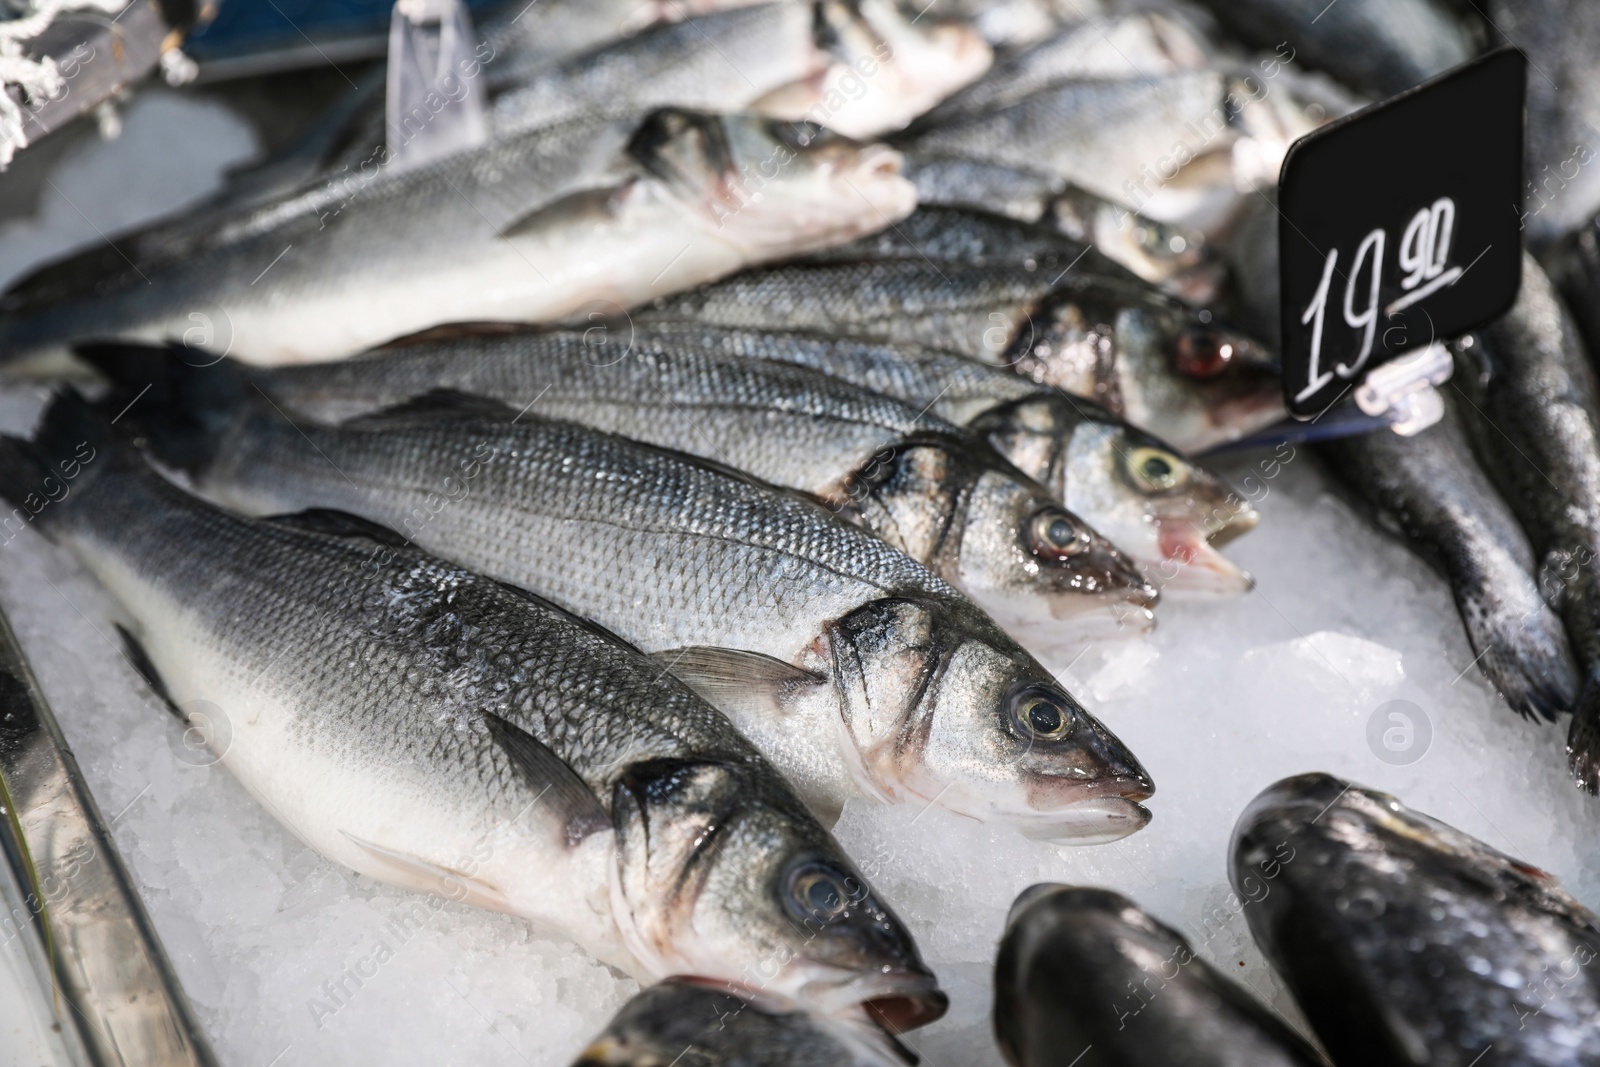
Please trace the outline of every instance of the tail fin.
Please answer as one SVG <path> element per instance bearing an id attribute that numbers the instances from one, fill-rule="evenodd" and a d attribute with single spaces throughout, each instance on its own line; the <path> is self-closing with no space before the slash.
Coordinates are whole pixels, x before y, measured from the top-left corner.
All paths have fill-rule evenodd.
<path id="1" fill-rule="evenodd" d="M 214 459 L 223 434 L 237 420 L 241 410 L 261 401 L 245 373 L 234 361 L 178 344 L 154 346 L 117 342 L 81 344 L 74 349 L 76 355 L 96 368 L 113 386 L 101 405 L 120 431 L 138 439 L 161 463 L 194 475 L 206 468 Z"/>
<path id="2" fill-rule="evenodd" d="M 1600 794 L 1600 678 L 1591 673 L 1585 680 L 1570 726 L 1567 744 L 1569 766 L 1578 787 L 1593 795 Z"/>
<path id="3" fill-rule="evenodd" d="M 118 446 L 105 419 L 78 393 L 71 388 L 61 391 L 46 410 L 32 441 L 0 435 L 0 496 L 9 506 L 9 511 L 0 521 L 0 540 L 9 541 L 22 527 L 39 521 L 47 529 L 70 497 L 75 497 L 110 464 Z"/>

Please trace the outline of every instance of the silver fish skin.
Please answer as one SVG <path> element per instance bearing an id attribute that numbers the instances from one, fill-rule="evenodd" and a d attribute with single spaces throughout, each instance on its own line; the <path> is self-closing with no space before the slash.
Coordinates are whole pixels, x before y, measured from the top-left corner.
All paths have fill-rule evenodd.
<path id="1" fill-rule="evenodd" d="M 1118 548 L 977 437 L 927 411 L 806 368 L 636 338 L 626 351 L 594 344 L 590 331 L 470 335 L 410 345 L 293 378 L 327 393 L 335 378 L 371 410 L 426 393 L 431 385 L 499 399 L 517 411 L 532 405 L 542 417 L 568 420 L 732 467 L 766 483 L 805 492 L 934 571 L 1039 650 L 1075 650 L 1086 636 L 1142 633 L 1154 623 L 1155 589 Z M 298 401 L 268 377 L 264 388 L 300 408 Z"/>
<path id="2" fill-rule="evenodd" d="M 1045 883 L 1027 888 L 1011 907 L 995 966 L 994 1032 L 1007 1062 L 1017 1067 L 1056 1067 L 1073 1061 L 1083 1067 L 1322 1067 L 1324 1059 L 1250 994 L 1202 959 L 1183 935 L 1158 920 L 1125 896 L 1105 889 Z"/>
<path id="3" fill-rule="evenodd" d="M 1249 591 L 1252 579 L 1216 549 L 1254 527 L 1260 516 L 1215 474 L 1179 455 L 1171 446 L 1135 428 L 1093 402 L 938 349 L 914 345 L 889 345 L 796 332 L 752 330 L 659 322 L 634 331 L 633 345 L 668 344 L 809 367 L 936 414 L 977 433 L 1020 469 L 1043 486 L 1130 556 L 1164 593 L 1228 594 Z M 290 371 L 288 377 L 313 378 L 318 372 Z"/>
<path id="4" fill-rule="evenodd" d="M 1545 603 L 1534 577 L 1534 554 L 1523 531 L 1474 458 L 1450 395 L 1446 394 L 1447 414 L 1440 423 L 1406 439 L 1384 430 L 1325 442 L 1315 447 L 1337 478 L 1385 527 L 1396 532 L 1449 583 L 1480 670 L 1519 716 L 1554 721 L 1557 714 L 1572 711 L 1577 695 L 1577 678 L 1560 617 Z"/>
<path id="5" fill-rule="evenodd" d="M 903 1067 L 916 1059 L 893 1047 L 886 1035 L 863 1032 L 793 1006 L 768 1003 L 709 986 L 697 979 L 675 978 L 639 992 L 617 1014 L 573 1063 L 572 1067 L 784 1067 Z"/>
<path id="6" fill-rule="evenodd" d="M 956 117 L 921 133 L 906 146 L 919 154 L 967 158 L 1047 171 L 1071 183 L 1119 202 L 1141 207 L 1162 178 L 1170 178 L 1182 164 L 1209 151 L 1230 148 L 1237 136 L 1225 104 L 1229 82 L 1221 72 L 1206 70 L 1156 77 L 1079 80 L 1047 88 L 1006 106 Z M 1173 160 L 1174 146 L 1182 146 L 1184 159 Z M 1172 164 L 1168 174 L 1158 173 L 1163 161 Z"/>
<path id="7" fill-rule="evenodd" d="M 1544 597 L 1558 609 L 1581 677 L 1578 700 L 1568 735 L 1568 760 L 1578 786 L 1593 794 L 1600 790 L 1600 399 L 1593 370 L 1573 323 L 1549 280 L 1530 255 L 1524 253 L 1521 290 L 1511 310 L 1470 342 L 1457 345 L 1454 384 L 1468 401 L 1460 410 L 1480 462 L 1529 536 Z"/>
<path id="8" fill-rule="evenodd" d="M 1258 795 L 1239 818 L 1230 847 L 1230 878 L 1256 941 L 1290 988 L 1335 1063 L 1396 1067 L 1464 1067 L 1491 1059 L 1521 1067 L 1577 1067 L 1600 1059 L 1600 986 L 1590 965 L 1600 953 L 1600 921 L 1548 874 L 1407 806 L 1394 797 L 1320 772 L 1283 779 Z"/>
<path id="9" fill-rule="evenodd" d="M 1249 45 L 1270 50 L 1286 42 L 1293 48 L 1298 62 L 1324 70 L 1349 86 L 1381 96 L 1392 95 L 1474 57 L 1485 42 L 1480 14 L 1450 0 L 1344 0 L 1330 8 L 1311 0 L 1204 0 L 1204 4 L 1228 31 Z"/>
<path id="10" fill-rule="evenodd" d="M 0 491 L 20 509 L 39 491 L 57 496 L 35 526 L 79 558 L 117 600 L 133 633 L 128 656 L 179 717 L 203 725 L 213 754 L 279 821 L 326 857 L 381 881 L 527 917 L 572 939 L 599 958 L 647 982 L 687 971 L 758 990 L 765 985 L 830 1012 L 861 1013 L 863 1002 L 881 1000 L 889 1015 L 911 1020 L 937 1017 L 946 1002 L 906 931 L 773 768 L 717 711 L 622 640 L 538 598 L 438 560 L 349 515 L 303 515 L 269 522 L 240 518 L 197 499 L 159 475 L 77 396 L 67 392 L 50 408 L 33 443 L 0 438 Z M 493 463 L 494 455 L 474 449 L 473 463 Z M 51 491 L 68 476 L 70 494 Z"/>
<path id="11" fill-rule="evenodd" d="M 1071 240 L 1088 245 L 1144 281 L 1156 285 L 1191 304 L 1210 304 L 1219 296 L 1226 279 L 1225 267 L 1211 254 L 1203 233 L 1151 219 L 1108 199 L 1044 172 L 961 158 L 922 157 L 913 153 L 906 155 L 903 173 L 918 189 L 919 212 L 938 206 L 997 213 L 1025 223 L 1040 223 Z"/>
<path id="12" fill-rule="evenodd" d="M 672 321 L 755 329 L 801 330 L 890 344 L 910 343 L 942 348 L 1020 373 L 1028 378 L 1098 402 L 1131 423 L 1188 452 L 1200 452 L 1276 422 L 1282 415 L 1281 385 L 1272 358 L 1260 345 L 1233 330 L 1203 321 L 1199 313 L 1133 279 L 1087 275 L 1054 252 L 1013 264 L 979 260 L 941 261 L 933 258 L 803 263 L 747 272 L 631 313 L 637 324 Z"/>
<path id="13" fill-rule="evenodd" d="M 1034 93 L 1070 81 L 1163 76 L 1181 71 L 1202 69 L 1209 65 L 1210 47 L 1203 38 L 1177 18 L 1162 12 L 1140 11 L 1105 19 L 1090 20 L 1068 24 L 1033 44 L 1001 56 L 979 80 L 952 95 L 920 120 L 918 127 L 933 127 L 952 119 L 1011 105 Z"/>
<path id="14" fill-rule="evenodd" d="M 1103 0 L 935 0 L 927 6 L 928 14 L 943 18 L 961 19 L 971 22 L 989 42 L 997 47 L 1018 48 L 1043 39 L 1064 27 L 1111 16 Z"/>
<path id="15" fill-rule="evenodd" d="M 199 490 L 241 511 L 264 514 L 319 506 L 353 511 L 500 580 L 534 591 L 629 640 L 710 699 L 775 763 L 816 812 L 831 820 L 850 796 L 929 804 L 1045 837 L 1102 841 L 1134 832 L 1150 818 L 1139 804 L 1154 788 L 1132 754 L 967 598 L 874 535 L 837 519 L 811 499 L 754 483 L 738 472 L 577 425 L 460 394 L 433 397 L 333 427 L 292 423 L 227 363 L 193 367 L 174 357 L 150 364 L 125 349 L 96 361 L 121 381 L 108 406 L 151 386 L 119 423 L 144 435 L 160 458 L 189 472 Z M 461 467 L 485 447 L 497 458 L 467 479 Z"/>
<path id="16" fill-rule="evenodd" d="M 493 103 L 490 126 L 501 135 L 600 110 L 642 110 L 666 105 L 717 110 L 747 109 L 776 118 L 817 122 L 848 137 L 870 137 L 903 127 L 949 94 L 984 74 L 993 58 L 989 46 L 966 23 L 912 20 L 886 0 L 784 2 L 718 12 L 683 22 L 662 24 L 604 49 L 581 55 L 506 88 Z"/>
<path id="17" fill-rule="evenodd" d="M 666 110 L 626 121 L 583 121 L 500 141 L 401 174 L 382 173 L 368 185 L 351 189 L 328 187 L 256 207 L 219 230 L 171 243 L 158 230 L 42 268 L 0 297 L 0 360 L 59 357 L 70 342 L 87 338 L 186 339 L 260 364 L 336 359 L 451 320 L 546 321 L 572 315 L 594 300 L 618 308 L 705 281 L 752 263 L 850 239 L 911 211 L 915 189 L 899 175 L 898 155 L 882 146 L 863 146 L 808 127 L 752 117 Z M 739 176 L 766 164 L 756 183 Z"/>

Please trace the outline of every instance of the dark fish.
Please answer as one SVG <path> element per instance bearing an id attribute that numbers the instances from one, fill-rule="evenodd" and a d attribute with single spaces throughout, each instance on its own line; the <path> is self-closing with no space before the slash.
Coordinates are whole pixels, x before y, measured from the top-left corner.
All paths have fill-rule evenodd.
<path id="1" fill-rule="evenodd" d="M 1324 1060 L 1257 1000 L 1199 957 L 1185 938 L 1118 893 L 1094 888 L 1041 884 L 1023 891 L 1011 909 L 995 966 L 994 1029 L 1002 1052 L 1013 1067 L 1316 1067 Z"/>
<path id="2" fill-rule="evenodd" d="M 33 443 L 0 437 L 0 494 L 99 578 L 127 614 L 127 657 L 180 719 L 189 719 L 220 762 L 287 827 L 325 856 L 380 881 L 530 918 L 643 981 L 688 972 L 799 998 L 829 1012 L 856 1013 L 865 1000 L 892 1019 L 924 1022 L 941 1014 L 946 1001 L 905 930 L 779 775 L 719 712 L 622 640 L 546 601 L 410 548 L 398 534 L 346 514 L 319 512 L 262 520 L 244 519 L 203 502 L 159 475 L 74 393 L 51 406 Z"/>
<path id="3" fill-rule="evenodd" d="M 1600 954 L 1600 920 L 1560 888 L 1554 878 L 1428 816 L 1410 810 L 1397 799 L 1319 772 L 1283 779 L 1253 799 L 1234 829 L 1229 873 L 1255 940 L 1285 980 L 1335 1063 L 1376 1067 L 1467 1067 L 1494 1062 L 1529 1067 L 1575 1067 L 1600 1061 L 1600 981 L 1592 964 Z"/>
<path id="4" fill-rule="evenodd" d="M 1534 577 L 1534 553 L 1516 520 L 1481 470 L 1465 438 L 1452 404 L 1442 422 L 1409 438 L 1383 430 L 1326 442 L 1316 447 L 1336 476 L 1386 527 L 1397 531 L 1450 585 L 1480 669 L 1517 713 L 1553 721 L 1558 713 L 1572 710 L 1578 683 L 1559 616 L 1543 600 Z"/>
<path id="5" fill-rule="evenodd" d="M 1339 0 L 1330 4 L 1323 0 L 1205 0 L 1205 4 L 1225 27 L 1245 43 L 1269 50 L 1287 41 L 1299 62 L 1325 70 L 1354 88 L 1381 95 L 1392 95 L 1475 56 L 1486 40 L 1482 20 L 1472 10 L 1447 0 Z"/>
<path id="6" fill-rule="evenodd" d="M 859 1026 L 853 1027 L 794 1006 L 770 1005 L 691 978 L 673 978 L 642 991 L 628 1002 L 571 1067 L 901 1067 L 915 1060 L 893 1046 L 887 1036 Z"/>
<path id="7" fill-rule="evenodd" d="M 1457 346 L 1456 387 L 1467 401 L 1460 409 L 1479 460 L 1528 534 L 1537 561 L 1539 585 L 1560 614 L 1582 681 L 1568 740 L 1569 761 L 1579 786 L 1593 793 L 1600 791 L 1600 557 L 1600 407 L 1594 373 L 1571 319 L 1541 268 L 1525 253 L 1521 290 L 1513 309 L 1474 339 Z"/>

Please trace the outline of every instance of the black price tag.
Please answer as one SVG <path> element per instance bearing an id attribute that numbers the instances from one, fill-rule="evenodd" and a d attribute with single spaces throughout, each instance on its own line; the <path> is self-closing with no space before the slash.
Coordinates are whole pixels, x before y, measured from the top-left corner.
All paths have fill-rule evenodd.
<path id="1" fill-rule="evenodd" d="M 1411 350 L 1470 331 L 1507 311 L 1520 285 L 1525 58 L 1509 47 L 1487 55 L 1303 137 L 1290 148 L 1281 171 L 1279 235 L 1284 386 L 1289 412 L 1302 419 L 1317 415 L 1370 370 Z"/>

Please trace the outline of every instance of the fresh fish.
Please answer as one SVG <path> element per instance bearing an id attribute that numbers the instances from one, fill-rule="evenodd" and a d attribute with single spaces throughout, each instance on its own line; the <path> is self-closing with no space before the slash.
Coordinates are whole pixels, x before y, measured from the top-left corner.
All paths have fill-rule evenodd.
<path id="1" fill-rule="evenodd" d="M 0 439 L 0 490 L 21 518 L 76 555 L 127 613 L 127 657 L 263 806 L 322 855 L 381 881 L 527 917 L 644 981 L 687 972 L 797 998 L 831 1012 L 853 1012 L 866 1001 L 877 1014 L 915 1024 L 941 1015 L 946 1002 L 906 931 L 775 771 L 719 713 L 623 641 L 539 598 L 425 555 L 388 530 L 331 512 L 251 521 L 206 505 L 161 477 L 70 392 L 51 407 L 34 442 Z M 511 458 L 473 443 L 452 470 L 457 479 L 494 469 Z"/>
<path id="2" fill-rule="evenodd" d="M 1600 985 L 1590 964 L 1600 953 L 1600 921 L 1545 873 L 1404 805 L 1400 800 L 1323 773 L 1285 778 L 1258 795 L 1239 818 L 1230 847 L 1230 877 L 1255 940 L 1284 979 L 1335 1063 L 1382 1067 L 1462 1067 L 1493 1062 L 1528 1067 L 1568 1067 L 1600 1061 Z"/>
<path id="3" fill-rule="evenodd" d="M 1036 92 L 1070 81 L 1164 76 L 1186 70 L 1204 69 L 1208 64 L 1209 45 L 1179 19 L 1165 13 L 1142 11 L 1102 20 L 1081 21 L 1064 26 L 1038 42 L 998 59 L 986 74 L 933 109 L 918 125 L 932 127 L 952 119 L 1011 105 Z"/>
<path id="4" fill-rule="evenodd" d="M 987 70 L 993 57 L 989 46 L 966 23 L 909 20 L 890 0 L 783 0 L 658 26 L 599 51 L 580 55 L 505 91 L 493 103 L 490 126 L 499 136 L 601 110 L 641 111 L 666 105 L 715 110 L 749 109 L 775 118 L 816 122 L 847 136 L 869 137 L 900 128 Z"/>
<path id="5" fill-rule="evenodd" d="M 1141 209 L 1157 187 L 1190 160 L 1212 150 L 1229 148 L 1238 135 L 1225 102 L 1231 88 L 1223 73 L 1203 69 L 1156 77 L 1079 80 L 1047 88 L 1000 108 L 963 115 L 933 127 L 906 141 L 904 147 L 921 156 L 965 158 L 1048 172 L 1100 195 Z"/>
<path id="6" fill-rule="evenodd" d="M 1558 286 L 1589 353 L 1600 352 L 1600 216 L 1595 216 L 1543 254 L 1541 260 L 1552 281 Z"/>
<path id="7" fill-rule="evenodd" d="M 400 174 L 382 173 L 366 186 L 338 192 L 331 187 L 254 208 L 221 229 L 174 238 L 159 228 L 40 269 L 0 297 L 0 359 L 59 356 L 67 344 L 85 338 L 185 339 L 259 364 L 335 359 L 443 322 L 467 320 L 544 321 L 571 315 L 593 300 L 624 306 L 731 272 L 746 264 L 847 240 L 911 211 L 915 189 L 900 176 L 897 154 L 880 146 L 861 146 L 803 125 L 665 109 L 638 120 L 573 123 L 499 142 Z M 739 176 L 766 163 L 754 179 Z"/>
<path id="8" fill-rule="evenodd" d="M 1205 450 L 1276 422 L 1283 416 L 1280 382 L 1272 359 L 1258 344 L 1116 270 L 1116 276 L 1087 273 L 1061 253 L 1043 253 L 1015 263 L 980 256 L 942 261 L 936 248 L 916 257 L 793 264 L 744 273 L 631 313 L 636 324 L 674 321 L 758 329 L 806 330 L 891 344 L 910 343 L 942 348 L 1022 373 L 1030 379 L 1096 401 L 1133 424 L 1189 452 Z"/>
<path id="9" fill-rule="evenodd" d="M 984 435 L 990 444 L 1131 557 L 1164 592 L 1240 593 L 1252 588 L 1251 578 L 1216 549 L 1254 527 L 1260 515 L 1211 472 L 1181 457 L 1174 448 L 1133 427 L 1095 403 L 942 350 L 907 344 L 893 346 L 812 334 L 656 322 L 629 335 L 635 347 L 662 343 L 810 367 L 930 412 Z M 315 379 L 323 368 L 290 369 L 273 381 Z"/>
<path id="10" fill-rule="evenodd" d="M 915 1060 L 891 1048 L 884 1037 L 870 1037 L 830 1019 L 791 1007 L 768 1005 L 692 979 L 675 978 L 641 991 L 620 1010 L 598 1037 L 580 1055 L 572 1067 L 850 1067 L 900 1067 Z"/>
<path id="11" fill-rule="evenodd" d="M 905 158 L 904 174 L 917 186 L 919 204 L 995 212 L 1023 222 L 1040 223 L 1079 243 L 1093 245 L 1096 250 L 1145 281 L 1155 284 L 1192 304 L 1210 304 L 1218 296 L 1226 276 L 1221 264 L 1210 255 L 1205 238 L 1199 231 L 1159 222 L 1047 173 L 962 158 L 920 157 L 912 153 Z"/>
<path id="12" fill-rule="evenodd" d="M 1528 240 L 1536 249 L 1583 225 L 1600 207 L 1600 78 L 1591 59 L 1600 49 L 1600 18 L 1590 4 L 1569 0 L 1491 0 L 1480 9 L 1491 25 L 1495 39 L 1512 44 L 1526 55 L 1530 67 L 1526 83 L 1525 166 L 1528 180 L 1522 203 L 1522 224 Z"/>
<path id="13" fill-rule="evenodd" d="M 1015 1067 L 1198 1067 L 1318 1067 L 1324 1060 L 1257 1000 L 1197 955 L 1185 938 L 1118 893 L 1095 888 L 1040 883 L 1022 892 L 1011 909 L 995 966 L 994 1030 L 1003 1055 Z"/>
<path id="14" fill-rule="evenodd" d="M 1578 683 L 1559 616 L 1544 602 L 1534 578 L 1534 555 L 1527 538 L 1474 459 L 1452 405 L 1442 422 L 1409 438 L 1383 430 L 1321 443 L 1317 448 L 1335 475 L 1388 528 L 1395 531 L 1449 582 L 1479 668 L 1518 714 L 1551 721 L 1574 706 Z"/>
<path id="15" fill-rule="evenodd" d="M 753 483 L 737 473 L 605 433 L 459 394 L 436 396 L 335 427 L 293 423 L 226 364 L 194 368 L 172 358 L 147 374 L 139 356 L 122 350 L 95 359 L 119 375 L 124 387 L 107 402 L 120 408 L 150 384 L 119 422 L 145 434 L 158 457 L 189 472 L 198 489 L 248 513 L 336 506 L 394 526 L 418 544 L 539 594 L 633 642 L 710 698 L 774 761 L 815 810 L 831 820 L 851 795 L 940 806 L 977 819 L 1012 822 L 1031 835 L 1086 840 L 1110 840 L 1140 829 L 1150 816 L 1139 804 L 1154 788 L 1134 757 L 982 612 L 922 566 L 804 497 Z M 498 458 L 467 481 L 460 466 L 486 447 Z"/>
<path id="16" fill-rule="evenodd" d="M 637 338 L 626 351 L 597 344 L 589 330 L 462 335 L 261 379 L 264 389 L 293 408 L 325 420 L 331 413 L 316 398 L 333 398 L 338 415 L 387 407 L 441 387 L 500 400 L 516 411 L 534 405 L 541 416 L 571 421 L 730 466 L 764 482 L 809 493 L 835 513 L 863 525 L 976 600 L 991 616 L 1042 648 L 1075 650 L 1089 633 L 1142 633 L 1153 624 L 1156 590 L 1114 545 L 980 439 L 928 412 L 927 406 L 904 403 L 807 368 Z"/>
<path id="17" fill-rule="evenodd" d="M 1228 31 L 1247 44 L 1268 50 L 1287 42 L 1301 63 L 1324 70 L 1348 85 L 1381 96 L 1394 94 L 1475 56 L 1485 41 L 1481 20 L 1469 7 L 1450 0 L 1342 0 L 1330 6 L 1321 0 L 1204 0 L 1205 5 Z"/>
<path id="18" fill-rule="evenodd" d="M 1454 383 L 1468 402 L 1460 408 L 1479 460 L 1526 531 L 1538 564 L 1538 580 L 1547 600 L 1558 609 L 1582 679 L 1569 735 L 1568 756 L 1577 784 L 1591 793 L 1600 792 L 1600 556 L 1600 405 L 1593 371 L 1571 320 L 1542 269 L 1525 252 L 1520 295 L 1510 311 L 1471 342 L 1458 346 Z"/>
<path id="19" fill-rule="evenodd" d="M 986 40 L 997 46 L 1019 47 L 1045 38 L 1060 28 L 1108 15 L 1104 0 L 933 0 L 926 7 L 928 14 L 942 18 L 963 19 L 975 25 Z"/>

